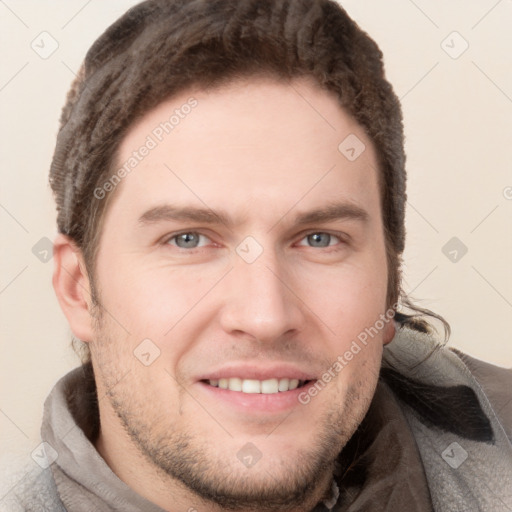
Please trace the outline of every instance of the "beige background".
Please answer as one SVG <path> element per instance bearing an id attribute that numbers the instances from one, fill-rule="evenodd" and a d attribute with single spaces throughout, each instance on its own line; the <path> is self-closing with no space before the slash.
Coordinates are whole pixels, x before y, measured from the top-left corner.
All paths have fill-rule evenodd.
<path id="1" fill-rule="evenodd" d="M 512 52 L 512 0 L 422 0 L 348 0 L 342 3 L 350 15 L 375 39 L 384 52 L 388 75 L 403 103 L 407 141 L 408 171 L 407 250 L 405 254 L 405 287 L 423 305 L 443 315 L 451 324 L 453 333 L 450 344 L 484 360 L 511 367 L 512 273 L 512 169 L 510 151 L 512 144 L 512 70 L 509 59 Z M 0 449 L 2 460 L 14 457 L 32 464 L 30 453 L 37 447 L 43 401 L 57 379 L 79 363 L 70 346 L 70 332 L 51 288 L 52 262 L 42 263 L 31 251 L 41 238 L 55 236 L 54 205 L 46 182 L 60 114 L 67 89 L 89 46 L 110 23 L 136 2 L 128 0 L 105 1 L 95 0 L 25 1 L 6 0 L 0 2 L 0 32 L 3 63 L 0 70 L 1 150 L 0 224 L 2 229 L 0 291 L 1 328 Z M 44 30 L 59 43 L 55 53 L 43 60 L 30 46 L 40 42 Z M 441 250 L 455 236 L 467 247 L 468 253 L 453 263 Z M 468 44 L 468 49 L 457 58 L 453 58 Z"/>

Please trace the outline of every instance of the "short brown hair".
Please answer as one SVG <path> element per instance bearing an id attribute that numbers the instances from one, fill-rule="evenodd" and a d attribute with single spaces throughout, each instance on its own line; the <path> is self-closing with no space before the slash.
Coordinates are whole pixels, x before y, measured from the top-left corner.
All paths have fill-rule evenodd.
<path id="1" fill-rule="evenodd" d="M 339 4 L 330 0 L 147 0 L 134 7 L 108 28 L 89 50 L 79 73 L 73 84 L 62 112 L 56 147 L 50 173 L 50 182 L 57 202 L 59 231 L 69 236 L 82 251 L 90 276 L 94 275 L 94 262 L 101 229 L 101 222 L 113 191 L 104 199 L 97 199 L 93 191 L 111 176 L 118 147 L 129 127 L 139 118 L 162 101 L 192 86 L 210 89 L 235 79 L 263 75 L 283 80 L 307 76 L 322 88 L 335 94 L 341 106 L 362 126 L 373 143 L 378 157 L 381 204 L 385 235 L 388 270 L 387 307 L 400 300 L 418 312 L 431 313 L 412 305 L 401 291 L 401 257 L 405 242 L 406 177 L 402 117 L 400 103 L 385 75 L 381 51 L 373 40 L 350 18 Z M 412 318 L 401 314 L 400 319 Z"/>

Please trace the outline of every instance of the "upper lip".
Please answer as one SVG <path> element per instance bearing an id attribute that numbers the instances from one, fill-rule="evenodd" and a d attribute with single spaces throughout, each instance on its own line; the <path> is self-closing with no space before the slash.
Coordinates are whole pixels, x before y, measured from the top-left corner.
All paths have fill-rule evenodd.
<path id="1" fill-rule="evenodd" d="M 197 380 L 217 380 L 223 378 L 235 378 L 261 380 L 266 380 L 274 378 L 280 379 L 285 378 L 303 380 L 303 381 L 316 379 L 310 371 L 304 370 L 292 364 L 280 363 L 281 364 L 271 363 L 263 364 L 259 362 L 257 363 L 235 363 L 226 365 L 200 376 Z"/>

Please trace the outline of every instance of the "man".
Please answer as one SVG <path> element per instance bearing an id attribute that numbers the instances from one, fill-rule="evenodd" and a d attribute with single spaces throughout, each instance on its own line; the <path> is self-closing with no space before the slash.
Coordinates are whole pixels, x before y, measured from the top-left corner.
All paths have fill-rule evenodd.
<path id="1" fill-rule="evenodd" d="M 511 373 L 443 347 L 432 334 L 427 311 L 414 307 L 400 291 L 400 260 L 404 247 L 405 163 L 400 105 L 384 75 L 381 52 L 336 3 L 327 0 L 211 1 L 148 0 L 131 9 L 92 46 L 64 107 L 50 177 L 58 208 L 59 235 L 54 244 L 54 289 L 75 337 L 82 342 L 84 365 L 62 378 L 46 401 L 42 432 L 50 467 L 16 495 L 23 510 L 109 511 L 397 511 L 512 510 Z"/>

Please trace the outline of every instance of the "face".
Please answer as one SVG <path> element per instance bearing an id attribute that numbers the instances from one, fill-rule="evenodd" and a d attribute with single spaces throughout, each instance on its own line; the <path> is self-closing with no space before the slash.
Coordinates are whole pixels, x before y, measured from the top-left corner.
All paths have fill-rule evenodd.
<path id="1" fill-rule="evenodd" d="M 375 152 L 363 129 L 340 108 L 335 98 L 307 81 L 295 81 L 292 86 L 267 79 L 253 79 L 208 92 L 193 90 L 163 102 L 132 127 L 120 146 L 117 169 L 128 163 L 105 217 L 97 258 L 95 281 L 102 307 L 91 348 L 99 394 L 108 398 L 100 401 L 103 444 L 125 442 L 123 449 L 141 457 L 140 468 L 209 502 L 212 507 L 253 510 L 299 510 L 311 495 L 329 488 L 335 458 L 365 415 L 375 390 L 384 342 L 389 341 L 393 322 L 377 322 L 386 311 L 387 271 Z M 362 342 L 364 330 L 377 324 L 377 332 Z"/>

